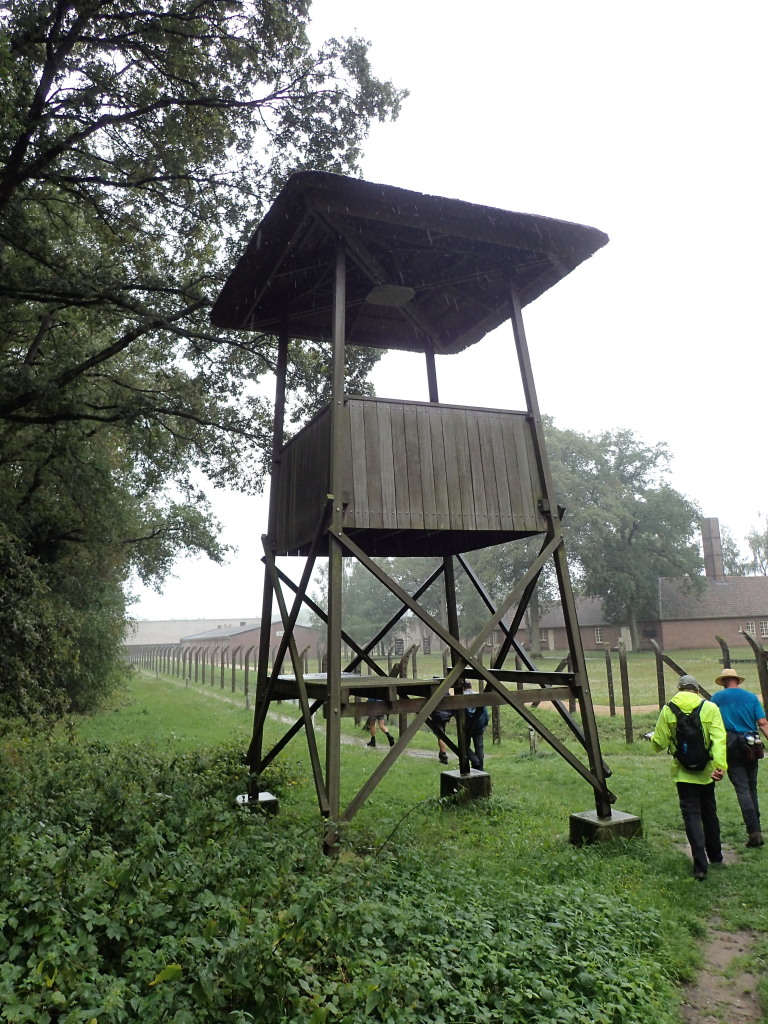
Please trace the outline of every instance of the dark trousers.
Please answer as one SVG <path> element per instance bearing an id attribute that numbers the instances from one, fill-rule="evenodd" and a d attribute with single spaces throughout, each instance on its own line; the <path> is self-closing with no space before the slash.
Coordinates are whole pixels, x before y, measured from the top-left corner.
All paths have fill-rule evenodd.
<path id="1" fill-rule="evenodd" d="M 740 759 L 731 761 L 731 754 L 729 750 L 729 765 L 727 774 L 735 790 L 747 833 L 760 832 L 761 828 L 757 788 L 758 768 L 759 762 L 755 761 L 744 762 Z"/>
<path id="2" fill-rule="evenodd" d="M 695 872 L 707 872 L 708 862 L 719 863 L 723 859 L 721 845 L 719 820 L 717 814 L 715 790 L 715 783 L 702 784 L 678 782 L 677 786 L 679 802 L 687 837 L 693 858 L 693 867 Z"/>
<path id="3" fill-rule="evenodd" d="M 484 769 L 484 728 L 483 728 L 469 734 L 468 739 L 468 754 L 471 767 L 481 771 Z M 474 747 L 474 753 L 470 746 Z"/>

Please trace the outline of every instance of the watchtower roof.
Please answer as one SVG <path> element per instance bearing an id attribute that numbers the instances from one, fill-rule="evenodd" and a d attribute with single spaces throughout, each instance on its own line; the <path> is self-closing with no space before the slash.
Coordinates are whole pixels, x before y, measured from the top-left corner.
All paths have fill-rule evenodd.
<path id="1" fill-rule="evenodd" d="M 293 174 L 256 230 L 213 307 L 211 318 L 216 326 L 276 333 L 282 326 L 291 338 L 326 340 L 331 334 L 335 252 L 338 241 L 343 239 L 348 256 L 346 287 L 346 343 L 419 352 L 456 353 L 475 343 L 510 317 L 510 289 L 514 287 L 523 306 L 531 302 L 607 243 L 609 237 L 595 228 L 550 218 L 512 212 L 327 173 L 310 171 Z"/>

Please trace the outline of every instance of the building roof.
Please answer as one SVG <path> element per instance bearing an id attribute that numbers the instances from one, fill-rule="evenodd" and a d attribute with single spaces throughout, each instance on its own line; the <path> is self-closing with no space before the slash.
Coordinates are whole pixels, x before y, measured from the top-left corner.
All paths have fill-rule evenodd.
<path id="1" fill-rule="evenodd" d="M 537 298 L 608 242 L 607 234 L 588 226 L 438 197 L 324 172 L 306 171 L 291 176 L 253 235 L 245 251 L 228 278 L 210 314 L 216 326 L 276 333 L 284 329 L 292 338 L 326 340 L 331 336 L 336 253 L 341 238 L 346 250 L 346 343 L 423 352 L 455 353 L 475 343 L 511 316 L 511 285 L 523 306 Z"/>
<path id="2" fill-rule="evenodd" d="M 685 579 L 675 578 L 658 578 L 659 620 L 664 621 L 713 619 L 718 618 L 747 618 L 768 617 L 768 576 L 741 577 L 727 576 L 717 580 L 702 576 L 700 590 Z"/>
<path id="3" fill-rule="evenodd" d="M 246 633 L 254 631 L 260 627 L 260 619 L 249 623 L 242 623 L 237 626 L 221 626 L 217 628 L 181 637 L 181 642 L 188 642 L 194 640 L 231 638 Z"/>
<path id="4" fill-rule="evenodd" d="M 581 627 L 604 626 L 606 622 L 602 599 L 595 597 L 575 597 L 578 623 Z M 539 628 L 561 628 L 565 626 L 562 604 L 558 601 L 551 604 L 540 614 L 539 623 Z"/>
<path id="5" fill-rule="evenodd" d="M 207 630 L 214 630 L 220 626 L 230 627 L 234 618 L 241 626 L 249 622 L 258 624 L 260 620 L 256 618 L 247 619 L 244 615 L 226 618 L 147 620 L 136 620 L 129 622 L 128 638 L 125 642 L 129 645 L 152 645 L 178 643 L 183 635 L 196 635 Z"/>

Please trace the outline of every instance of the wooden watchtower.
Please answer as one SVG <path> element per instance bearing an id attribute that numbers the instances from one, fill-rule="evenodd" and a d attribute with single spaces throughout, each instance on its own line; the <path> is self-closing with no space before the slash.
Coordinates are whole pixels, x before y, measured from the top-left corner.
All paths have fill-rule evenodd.
<path id="1" fill-rule="evenodd" d="M 284 640 L 270 669 L 269 630 L 262 629 L 253 738 L 247 759 L 256 777 L 295 734 L 305 733 L 320 809 L 329 821 L 326 844 L 335 842 L 340 824 L 351 819 L 422 725 L 436 726 L 431 714 L 438 708 L 508 704 L 592 786 L 597 818 L 610 820 L 613 797 L 607 788 L 571 586 L 522 319 L 522 309 L 607 243 L 607 236 L 594 228 L 536 216 L 519 214 L 319 172 L 302 172 L 291 177 L 256 231 L 214 305 L 212 320 L 219 326 L 267 333 L 278 338 L 273 459 L 268 529 L 263 539 L 266 569 L 261 623 L 270 623 L 276 603 L 284 625 Z M 449 669 L 442 679 L 391 679 L 371 654 L 399 617 L 383 623 L 374 638 L 350 637 L 342 617 L 343 558 L 355 558 L 433 632 L 450 649 Z M 527 409 L 504 411 L 439 404 L 436 359 L 465 349 L 510 319 Z M 346 345 L 415 351 L 424 354 L 427 392 L 424 402 L 384 400 L 344 394 Z M 364 713 L 408 714 L 408 725 L 346 806 L 341 806 L 341 718 L 360 715 L 358 699 L 374 697 Z M 569 642 L 567 671 L 539 672 L 515 638 L 541 570 L 550 559 L 554 562 Z M 330 404 L 297 434 L 284 442 L 286 383 L 291 338 L 331 342 Z M 494 606 L 464 556 L 473 549 L 538 537 L 538 552 L 507 598 Z M 328 558 L 327 674 L 306 675 L 292 633 L 303 605 L 315 608 L 306 590 L 317 558 Z M 488 608 L 487 623 L 468 646 L 459 639 L 455 576 L 457 562 L 469 574 Z M 378 557 L 437 555 L 438 567 L 414 594 L 404 592 L 374 559 Z M 297 698 L 302 714 L 270 751 L 263 750 L 263 726 L 272 701 Z M 579 757 L 541 722 L 530 704 L 551 700 L 584 750 Z M 431 616 L 419 601 L 428 586 L 444 586 L 447 626 Z M 275 557 L 301 555 L 306 563 L 298 586 L 277 568 Z M 479 654 L 493 630 L 505 637 L 490 668 Z M 318 753 L 312 717 L 322 708 L 325 722 L 325 762 Z M 471 776 L 463 728 L 458 729 L 459 774 Z M 461 684 L 468 677 L 481 693 L 463 697 Z M 578 721 L 567 712 L 570 700 L 578 704 Z M 344 648 L 356 653 L 345 663 Z"/>

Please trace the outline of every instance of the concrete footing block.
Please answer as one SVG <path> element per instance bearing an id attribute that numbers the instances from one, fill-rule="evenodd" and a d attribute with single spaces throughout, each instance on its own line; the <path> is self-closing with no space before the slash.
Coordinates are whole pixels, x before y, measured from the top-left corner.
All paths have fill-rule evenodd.
<path id="1" fill-rule="evenodd" d="M 268 792 L 260 792 L 256 797 L 251 799 L 248 794 L 240 794 L 236 799 L 237 804 L 246 806 L 251 810 L 259 810 L 274 815 L 278 814 L 279 810 L 279 801 L 275 796 Z"/>
<path id="2" fill-rule="evenodd" d="M 597 812 L 593 810 L 570 815 L 570 842 L 576 845 L 587 843 L 610 841 L 617 838 L 630 838 L 642 836 L 642 819 L 638 816 L 619 811 L 612 811 L 611 817 L 605 818 L 598 817 Z"/>
<path id="3" fill-rule="evenodd" d="M 442 771 L 440 777 L 440 797 L 456 795 L 461 799 L 477 799 L 491 796 L 491 778 L 489 774 L 483 771 L 471 769 L 469 774 L 463 775 L 459 770 Z"/>

